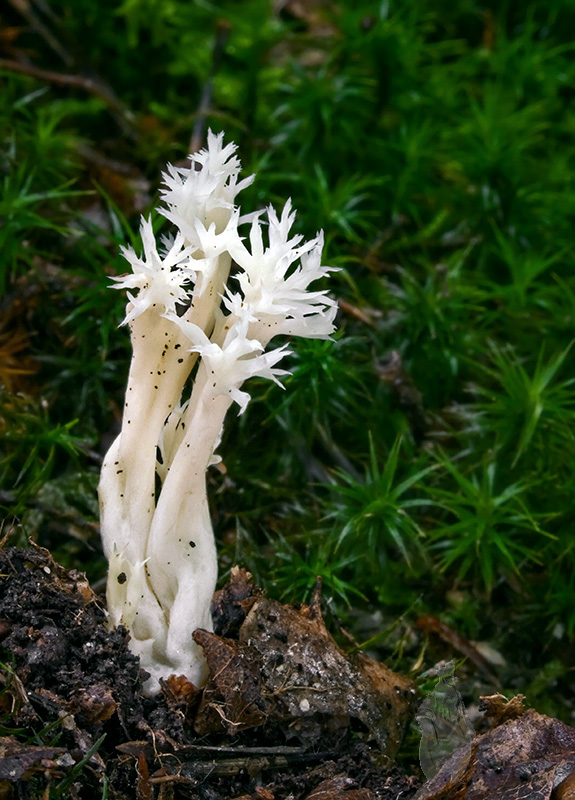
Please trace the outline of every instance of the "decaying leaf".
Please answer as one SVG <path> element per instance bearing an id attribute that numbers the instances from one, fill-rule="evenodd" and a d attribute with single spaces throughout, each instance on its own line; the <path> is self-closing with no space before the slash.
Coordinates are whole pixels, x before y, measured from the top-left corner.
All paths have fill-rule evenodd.
<path id="1" fill-rule="evenodd" d="M 197 630 L 193 637 L 204 649 L 211 673 L 196 720 L 196 731 L 204 733 L 273 724 L 282 727 L 287 738 L 296 738 L 312 747 L 329 730 L 336 738 L 345 733 L 351 725 L 360 723 L 368 731 L 383 753 L 391 757 L 396 753 L 411 712 L 416 693 L 413 682 L 362 654 L 346 655 L 327 631 L 317 605 L 294 608 L 260 596 L 253 605 L 239 632 L 239 643 Z"/>
<path id="2" fill-rule="evenodd" d="M 489 724 L 493 728 L 503 723 L 520 717 L 526 710 L 523 702 L 525 699 L 525 695 L 519 694 L 509 699 L 498 693 L 494 695 L 482 697 L 480 708 Z"/>
<path id="3" fill-rule="evenodd" d="M 264 724 L 269 714 L 269 705 L 266 701 L 255 655 L 248 647 L 232 640 L 227 640 L 202 630 L 194 632 L 194 639 L 204 650 L 212 678 L 205 687 L 195 725 L 196 732 L 202 735 L 226 730 L 230 733 L 243 729 L 257 727 Z"/>
<path id="4" fill-rule="evenodd" d="M 22 779 L 34 770 L 47 768 L 47 762 L 52 761 L 55 757 L 64 753 L 66 749 L 58 747 L 46 747 L 22 744 L 12 737 L 0 737 L 0 781 L 7 781 L 14 783 Z"/>
<path id="5" fill-rule="evenodd" d="M 490 800 L 495 797 L 501 800 L 557 800 L 561 795 L 559 789 L 575 772 L 575 729 L 530 709 L 519 714 L 520 704 L 495 695 L 484 699 L 493 720 L 504 720 L 507 712 L 507 719 L 488 732 L 476 737 L 471 747 L 465 746 L 456 751 L 442 767 L 437 775 L 423 786 L 414 800 Z"/>
<path id="6" fill-rule="evenodd" d="M 354 781 L 344 775 L 342 775 L 323 781 L 305 800 L 375 800 L 375 795 L 369 789 L 363 788 L 357 788 Z"/>

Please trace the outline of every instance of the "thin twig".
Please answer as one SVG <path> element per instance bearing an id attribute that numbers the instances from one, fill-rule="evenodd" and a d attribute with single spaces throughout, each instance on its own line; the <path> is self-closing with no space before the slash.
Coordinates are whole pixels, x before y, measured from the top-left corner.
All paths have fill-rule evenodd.
<path id="1" fill-rule="evenodd" d="M 113 92 L 113 91 L 99 81 L 85 76 L 61 73 L 42 69 L 31 64 L 23 63 L 9 59 L 0 59 L 0 69 L 23 74 L 51 83 L 80 89 L 103 100 L 112 111 L 116 113 L 123 128 L 133 136 L 137 135 L 133 119 L 133 114 Z"/>
<path id="2" fill-rule="evenodd" d="M 9 0 L 11 6 L 24 17 L 33 30 L 41 36 L 49 47 L 60 57 L 67 67 L 71 66 L 73 62 L 72 56 L 63 48 L 61 44 L 35 12 L 29 0 Z M 56 19 L 50 7 L 44 3 L 39 3 L 42 11 L 53 19 Z"/>

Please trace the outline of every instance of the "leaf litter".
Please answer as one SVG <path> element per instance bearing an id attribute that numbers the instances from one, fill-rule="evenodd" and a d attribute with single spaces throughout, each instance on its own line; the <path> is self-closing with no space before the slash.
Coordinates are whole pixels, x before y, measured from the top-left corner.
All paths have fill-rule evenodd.
<path id="1" fill-rule="evenodd" d="M 575 796 L 575 728 L 524 707 L 520 695 L 508 701 L 501 695 L 481 698 L 488 728 L 457 749 L 423 786 L 415 763 L 412 776 L 395 762 L 402 738 L 419 702 L 414 683 L 361 653 L 346 654 L 327 631 L 321 615 L 319 586 L 311 605 L 287 606 L 265 596 L 245 570 L 233 568 L 229 582 L 213 598 L 214 633 L 197 631 L 194 638 L 205 650 L 211 675 L 202 691 L 182 677 L 170 677 L 156 697 L 144 697 L 139 661 L 128 649 L 125 629 L 107 630 L 105 608 L 82 573 L 59 566 L 45 549 L 33 545 L 28 549 L 0 548 L 0 639 L 2 666 L 0 673 L 0 798 L 81 797 L 135 798 L 139 800 L 400 800 L 523 800 L 572 800 Z"/>

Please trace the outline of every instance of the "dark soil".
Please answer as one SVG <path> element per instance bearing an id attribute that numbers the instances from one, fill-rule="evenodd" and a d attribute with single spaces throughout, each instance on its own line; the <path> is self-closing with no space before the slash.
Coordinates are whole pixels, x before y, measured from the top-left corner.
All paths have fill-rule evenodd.
<path id="1" fill-rule="evenodd" d="M 231 583 L 214 597 L 215 634 L 196 632 L 196 639 L 204 648 L 213 677 L 201 692 L 183 678 L 170 677 L 159 696 L 144 698 L 139 661 L 128 649 L 128 633 L 121 628 L 109 632 L 104 608 L 83 574 L 57 566 L 47 551 L 34 546 L 27 550 L 8 548 L 0 550 L 0 615 L 1 673 L 0 798 L 127 798 L 139 800 L 194 798 L 201 800 L 305 800 L 398 800 L 413 797 L 420 783 L 392 764 L 416 698 L 411 682 L 360 654 L 347 657 L 325 630 L 317 599 L 313 606 L 287 607 L 265 598 L 252 584 L 247 573 L 235 569 Z"/>

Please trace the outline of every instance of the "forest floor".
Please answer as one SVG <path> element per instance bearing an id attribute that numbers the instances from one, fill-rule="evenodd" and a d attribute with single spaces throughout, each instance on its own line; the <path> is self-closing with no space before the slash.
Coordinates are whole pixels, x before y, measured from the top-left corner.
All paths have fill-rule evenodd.
<path id="1" fill-rule="evenodd" d="M 422 784 L 418 763 L 407 769 L 396 760 L 406 728 L 420 703 L 414 683 L 353 648 L 346 654 L 325 628 L 320 607 L 320 586 L 311 605 L 291 606 L 266 598 L 243 569 L 234 569 L 229 582 L 213 597 L 214 633 L 196 631 L 194 637 L 204 650 L 211 674 L 207 685 L 200 691 L 182 677 L 169 677 L 158 696 L 145 697 L 138 659 L 128 650 L 128 634 L 120 628 L 109 632 L 104 608 L 83 574 L 57 565 L 47 550 L 35 546 L 30 549 L 4 547 L 0 552 L 0 635 L 5 666 L 0 705 L 3 722 L 8 718 L 19 727 L 17 739 L 4 724 L 0 741 L 0 798 L 105 798 L 229 800 L 431 800 L 502 798 L 507 799 L 568 800 L 575 797 L 575 729 L 524 707 L 520 696 L 508 701 L 500 695 L 483 698 L 484 720 L 477 735 L 454 731 L 447 738 L 433 717 L 442 715 L 437 703 L 428 720 L 439 738 L 450 740 L 459 733 L 461 746 L 453 752 L 431 748 L 427 757 L 437 762 L 430 780 Z M 27 741 L 21 736 L 23 728 L 33 732 Z"/>

